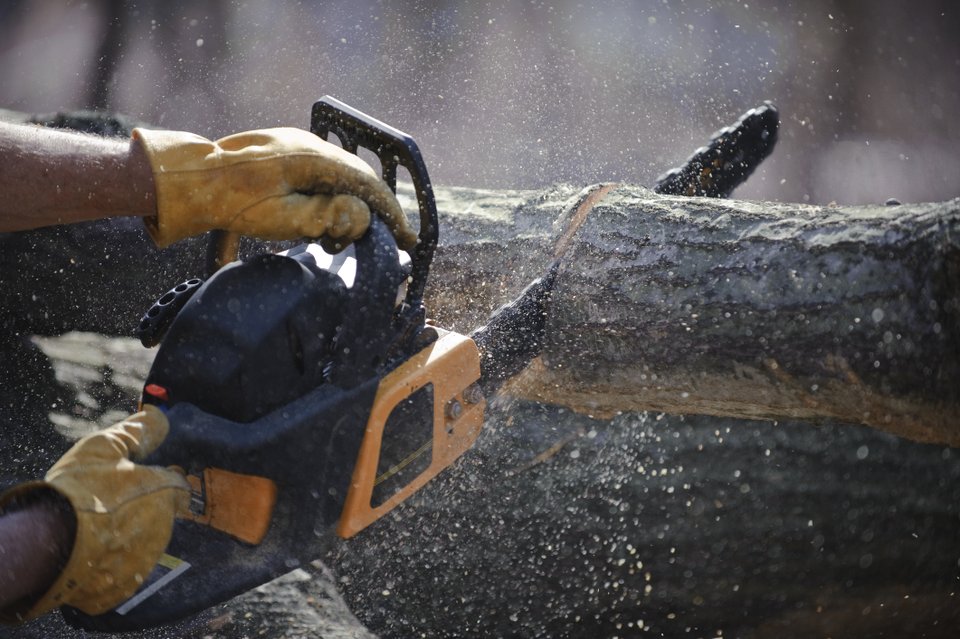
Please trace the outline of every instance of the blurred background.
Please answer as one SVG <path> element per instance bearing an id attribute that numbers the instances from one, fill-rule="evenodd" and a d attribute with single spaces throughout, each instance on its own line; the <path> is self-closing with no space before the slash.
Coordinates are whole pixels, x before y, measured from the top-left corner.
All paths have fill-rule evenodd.
<path id="1" fill-rule="evenodd" d="M 308 127 L 311 103 L 324 94 L 332 95 L 415 136 L 436 184 L 493 188 L 536 188 L 559 182 L 622 181 L 650 185 L 660 173 L 681 162 L 714 131 L 768 98 L 779 107 L 782 119 L 780 145 L 761 170 L 735 193 L 735 197 L 827 204 L 938 200 L 960 195 L 960 36 L 960 4 L 955 0 L 726 0 L 714 2 L 527 0 L 518 2 L 219 0 L 36 2 L 1 0 L 0 5 L 0 107 L 34 113 L 90 108 L 119 112 L 161 126 L 218 136 L 244 129 L 283 125 Z"/>

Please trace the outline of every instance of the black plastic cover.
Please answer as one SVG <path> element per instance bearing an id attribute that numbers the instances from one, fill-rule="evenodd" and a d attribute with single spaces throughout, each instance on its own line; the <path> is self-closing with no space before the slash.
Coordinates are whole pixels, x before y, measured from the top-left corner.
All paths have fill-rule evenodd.
<path id="1" fill-rule="evenodd" d="M 397 337 L 411 332 L 394 311 L 398 286 L 405 277 L 392 235 L 376 217 L 368 233 L 356 243 L 357 274 L 349 289 L 337 275 L 318 268 L 309 252 L 290 257 L 267 255 L 229 265 L 210 278 L 182 309 L 168 331 L 146 382 L 166 388 L 167 401 L 161 395 L 143 397 L 166 410 L 172 428 L 162 447 L 145 461 L 152 464 L 180 466 L 193 473 L 210 466 L 271 479 L 278 485 L 277 503 L 265 540 L 255 547 L 199 524 L 178 519 L 167 553 L 190 565 L 187 570 L 128 611 L 91 616 L 66 606 L 62 611 L 69 624 L 87 629 L 116 632 L 167 624 L 199 612 L 280 575 L 315 557 L 341 515 L 354 465 L 378 385 L 393 364 L 383 356 L 397 345 Z M 165 570 L 160 565 L 146 581 L 147 587 Z"/>

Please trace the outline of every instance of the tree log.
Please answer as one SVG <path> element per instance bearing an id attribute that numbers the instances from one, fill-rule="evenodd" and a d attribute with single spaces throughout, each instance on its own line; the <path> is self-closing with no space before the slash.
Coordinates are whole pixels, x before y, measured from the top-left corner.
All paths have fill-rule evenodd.
<path id="1" fill-rule="evenodd" d="M 960 445 L 960 245 L 960 199 L 938 204 L 861 207 L 825 207 L 659 196 L 639 187 L 621 186 L 574 190 L 561 187 L 542 193 L 499 193 L 460 189 L 442 189 L 439 203 L 444 231 L 426 302 L 441 323 L 469 331 L 557 258 L 561 266 L 548 314 L 545 352 L 508 388 L 513 394 L 570 407 L 598 417 L 639 410 L 769 419 L 834 420 L 861 423 L 916 440 Z"/>
<path id="2" fill-rule="evenodd" d="M 440 323 L 468 333 L 557 259 L 561 265 L 548 315 L 545 352 L 507 389 L 516 395 L 564 405 L 597 417 L 638 410 L 770 419 L 835 420 L 865 424 L 920 441 L 960 444 L 960 251 L 960 202 L 870 207 L 820 207 L 655 195 L 641 187 L 559 187 L 542 192 L 499 192 L 468 189 L 438 189 L 442 234 L 427 291 L 427 307 Z M 202 273 L 203 239 L 187 241 L 156 253 L 136 221 L 92 223 L 0 236 L 2 320 L 6 335 L 51 334 L 77 329 L 129 335 L 150 302 L 181 280 Z"/>
<path id="3" fill-rule="evenodd" d="M 442 323 L 468 332 L 558 258 L 562 267 L 549 315 L 549 341 L 538 366 L 568 386 L 548 398 L 592 412 L 624 410 L 608 423 L 538 403 L 498 399 L 475 450 L 396 511 L 351 541 L 334 541 L 325 556 L 353 612 L 380 636 L 637 636 L 640 622 L 651 634 L 702 636 L 721 630 L 724 635 L 759 637 L 899 633 L 903 636 L 952 636 L 958 614 L 953 594 L 958 573 L 958 455 L 949 449 L 908 442 L 870 428 L 838 424 L 829 415 L 817 430 L 799 421 L 761 422 L 711 417 L 644 415 L 626 409 L 644 385 L 613 399 L 592 392 L 600 375 L 592 357 L 649 378 L 660 369 L 644 369 L 618 350 L 632 348 L 657 365 L 724 363 L 716 334 L 694 329 L 693 308 L 739 318 L 726 327 L 735 348 L 777 318 L 762 301 L 802 298 L 803 291 L 817 292 L 826 317 L 848 317 L 834 308 L 850 303 L 862 321 L 848 320 L 836 337 L 844 345 L 863 331 L 879 331 L 892 314 L 936 318 L 941 332 L 909 334 L 940 379 L 949 379 L 956 328 L 950 274 L 957 203 L 881 208 L 893 232 L 869 226 L 865 209 L 840 210 L 656 197 L 641 189 L 610 189 L 607 198 L 633 191 L 644 218 L 638 222 L 602 197 L 574 232 L 569 231 L 585 197 L 584 190 L 561 186 L 542 193 L 500 193 L 455 189 L 440 191 L 444 238 L 432 272 L 428 306 Z M 138 224 L 73 226 L 1 237 L 7 326 L 56 332 L 81 325 L 128 333 L 147 301 L 190 274 L 203 241 L 186 242 L 170 251 L 159 269 Z M 282 628 L 293 617 L 311 619 L 311 599 L 280 598 L 275 585 L 216 608 L 179 636 L 231 637 L 249 620 L 251 633 Z M 681 284 L 697 281 L 696 243 L 676 229 L 698 230 L 693 220 L 746 246 L 726 259 L 763 256 L 776 268 L 735 270 L 701 290 L 705 299 L 737 302 L 714 310 Z M 864 237 L 900 239 L 900 252 L 870 262 L 910 276 L 876 323 L 871 298 L 848 295 L 840 271 L 870 282 L 865 267 L 840 270 L 845 260 L 860 263 L 873 254 Z M 788 266 L 771 246 L 781 244 L 802 275 L 816 258 L 834 267 L 820 283 L 797 290 L 768 279 Z M 793 225 L 812 219 L 793 241 L 752 239 L 749 229 L 776 229 L 777 214 Z M 769 336 L 762 352 L 782 361 L 818 362 L 802 348 Z M 54 618 L 17 631 L 16 636 L 73 636 Z M 632 313 L 647 340 L 626 340 L 606 325 Z M 887 396 L 933 396 L 906 380 L 904 388 L 878 386 Z M 832 229 L 865 247 L 830 253 L 843 243 L 825 243 Z M 622 268 L 637 267 L 643 278 L 630 296 Z M 634 223 L 651 228 L 649 243 L 628 242 Z M 846 354 L 861 384 L 881 384 L 857 367 L 861 361 Z M 783 383 L 760 367 L 746 383 Z M 828 333 L 832 323 L 811 318 L 790 328 L 812 326 Z M 672 306 L 663 291 L 675 291 L 686 302 Z M 129 389 L 107 356 L 114 382 Z M 923 336 L 942 335 L 938 353 Z M 559 375 L 575 364 L 583 369 L 565 379 Z M 593 285 L 611 292 L 606 306 Z M 956 401 L 952 392 L 940 393 L 945 404 Z M 808 248 L 819 236 L 823 252 Z"/>

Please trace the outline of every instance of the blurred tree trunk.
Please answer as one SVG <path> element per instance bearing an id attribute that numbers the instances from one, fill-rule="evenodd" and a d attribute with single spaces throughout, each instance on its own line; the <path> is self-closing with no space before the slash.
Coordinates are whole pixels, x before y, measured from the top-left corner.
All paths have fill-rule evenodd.
<path id="1" fill-rule="evenodd" d="M 104 110 L 110 106 L 110 85 L 123 54 L 123 47 L 128 37 L 128 15 L 125 8 L 126 0 L 104 0 L 103 5 L 104 31 L 96 53 L 95 66 L 91 73 L 92 77 L 89 83 L 89 96 L 87 102 L 90 108 L 96 110 Z"/>

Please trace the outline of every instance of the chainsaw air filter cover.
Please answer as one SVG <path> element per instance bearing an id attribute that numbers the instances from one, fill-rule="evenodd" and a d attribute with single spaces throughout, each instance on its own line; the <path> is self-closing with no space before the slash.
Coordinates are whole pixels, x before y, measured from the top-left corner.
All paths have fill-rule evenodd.
<path id="1" fill-rule="evenodd" d="M 291 401 L 322 384 L 332 361 L 338 331 L 344 320 L 347 288 L 340 277 L 296 258 L 266 254 L 227 266 L 201 288 L 178 315 L 160 349 L 148 380 L 166 390 L 169 401 L 192 403 L 210 413 L 238 422 L 250 422 Z"/>

